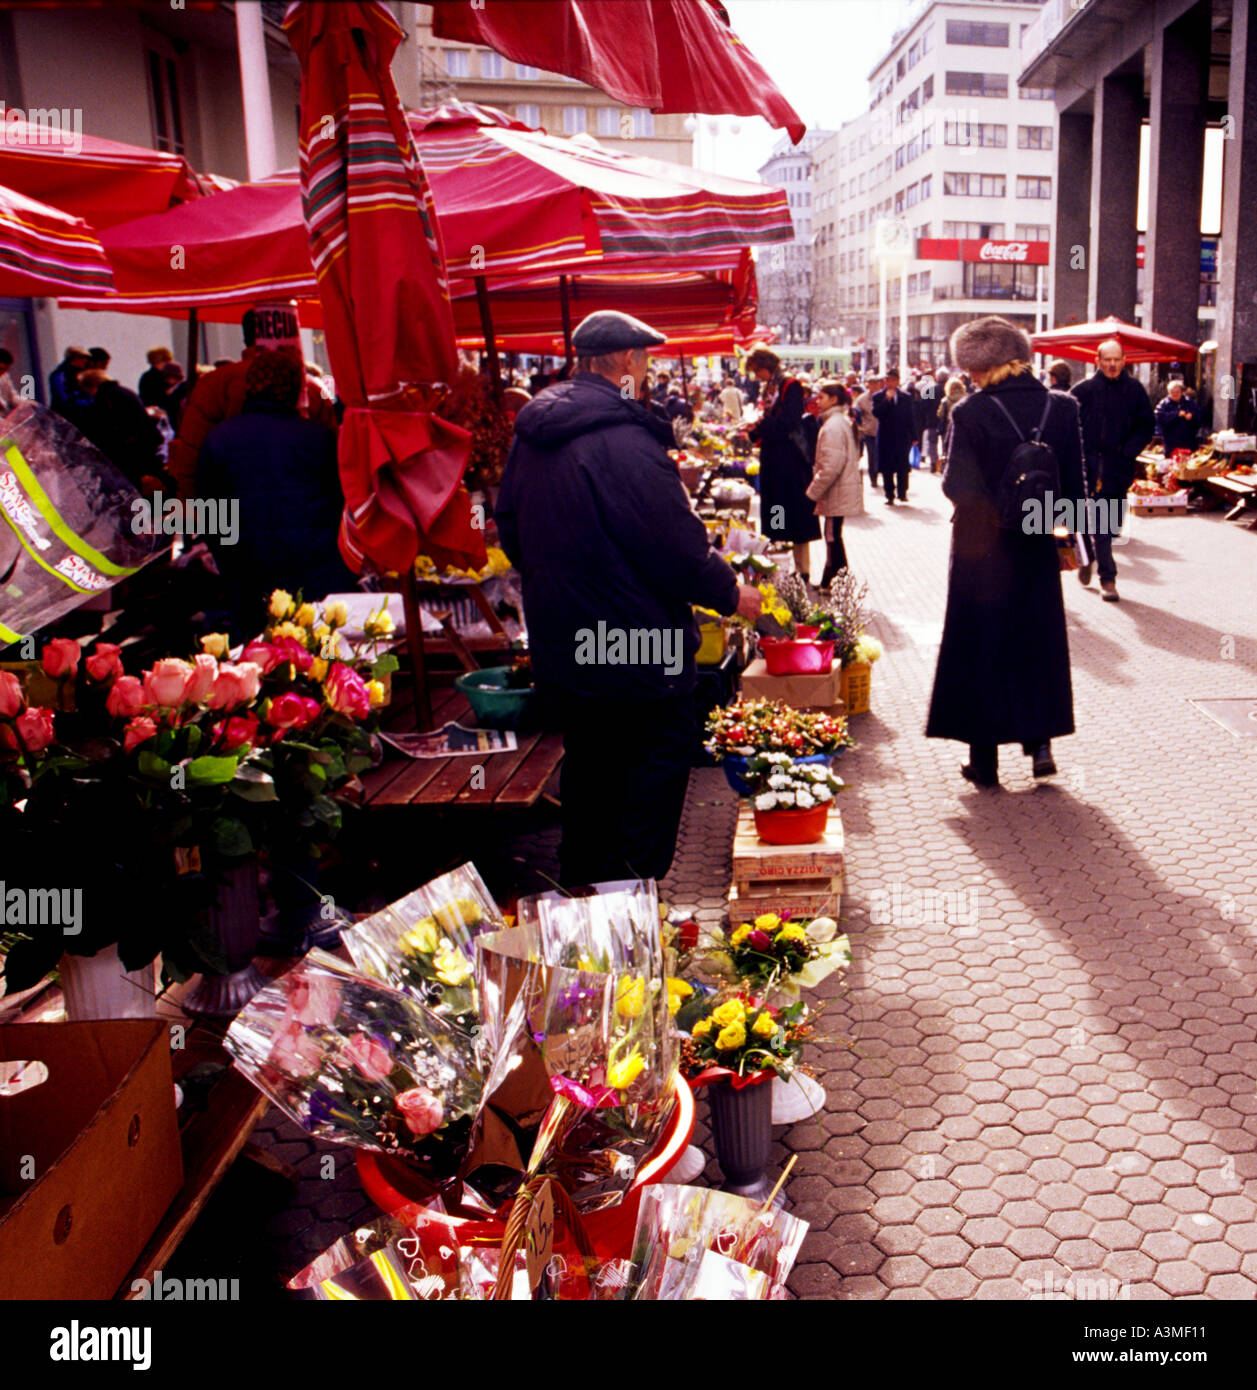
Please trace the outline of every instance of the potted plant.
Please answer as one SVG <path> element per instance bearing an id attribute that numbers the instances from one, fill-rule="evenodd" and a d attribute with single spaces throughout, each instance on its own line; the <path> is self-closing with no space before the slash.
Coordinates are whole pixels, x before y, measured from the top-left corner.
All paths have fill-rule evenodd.
<path id="1" fill-rule="evenodd" d="M 833 661 L 837 635 L 832 630 L 822 635 L 815 604 L 809 598 L 805 578 L 797 574 L 788 574 L 777 579 L 774 587 L 781 603 L 788 613 L 785 636 L 778 638 L 760 636 L 760 649 L 769 673 L 775 675 L 815 674 L 829 671 Z"/>
<path id="2" fill-rule="evenodd" d="M 757 834 L 762 842 L 769 844 L 808 844 L 824 837 L 831 801 L 846 785 L 822 764 L 795 764 L 788 754 L 768 753 L 749 759 L 746 779 L 751 795 Z"/>
<path id="3" fill-rule="evenodd" d="M 712 711 L 707 720 L 705 748 L 714 760 L 721 764 L 731 788 L 739 797 L 751 794 L 745 778 L 749 759 L 759 754 L 771 752 L 789 753 L 795 762 L 823 764 L 852 744 L 845 718 L 820 712 L 800 711 L 779 701 L 760 698 L 739 701 Z"/>

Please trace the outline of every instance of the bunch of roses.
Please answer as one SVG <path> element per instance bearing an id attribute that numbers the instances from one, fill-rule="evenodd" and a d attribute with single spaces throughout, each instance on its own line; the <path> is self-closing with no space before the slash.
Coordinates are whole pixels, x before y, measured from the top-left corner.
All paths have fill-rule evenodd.
<path id="1" fill-rule="evenodd" d="M 779 701 L 761 698 L 741 701 L 713 710 L 707 721 L 707 749 L 718 762 L 730 756 L 749 757 L 757 753 L 776 753 L 800 756 L 835 753 L 852 744 L 845 717 L 798 710 Z"/>
<path id="2" fill-rule="evenodd" d="M 683 1055 L 690 1060 L 691 1077 L 708 1067 L 725 1069 L 741 1076 L 770 1069 L 785 1079 L 791 1074 L 800 1054 L 806 1033 L 803 1022 L 808 1012 L 801 1000 L 784 1009 L 775 1009 L 749 994 L 741 993 L 721 999 L 715 996 L 704 1013 L 690 1028 L 691 1045 Z"/>

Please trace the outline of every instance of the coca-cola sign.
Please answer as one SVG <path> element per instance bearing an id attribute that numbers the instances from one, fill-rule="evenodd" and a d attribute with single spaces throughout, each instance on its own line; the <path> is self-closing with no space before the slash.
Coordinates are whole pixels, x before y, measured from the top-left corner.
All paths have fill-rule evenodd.
<path id="1" fill-rule="evenodd" d="M 1029 244 L 1025 242 L 1002 242 L 986 241 L 981 244 L 979 251 L 979 260 L 986 261 L 1026 262 Z"/>
<path id="2" fill-rule="evenodd" d="M 1002 262 L 1035 265 L 1049 265 L 1050 242 L 1044 241 L 1013 241 L 998 239 L 918 239 L 916 257 L 920 260 L 959 260 L 967 262 Z"/>

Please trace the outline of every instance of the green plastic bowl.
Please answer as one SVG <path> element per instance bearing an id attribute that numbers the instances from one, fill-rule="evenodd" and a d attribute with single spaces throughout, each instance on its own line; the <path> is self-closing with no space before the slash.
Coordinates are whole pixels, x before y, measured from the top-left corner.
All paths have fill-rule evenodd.
<path id="1" fill-rule="evenodd" d="M 455 679 L 455 686 L 467 699 L 480 726 L 503 730 L 519 730 L 527 721 L 535 695 L 534 687 L 515 689 L 508 688 L 507 683 L 512 667 L 500 666 L 465 673 Z"/>

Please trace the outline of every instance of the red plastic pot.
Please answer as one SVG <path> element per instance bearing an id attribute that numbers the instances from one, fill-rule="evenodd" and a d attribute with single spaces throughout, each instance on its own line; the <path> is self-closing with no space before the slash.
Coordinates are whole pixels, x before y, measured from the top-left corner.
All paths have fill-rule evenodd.
<path id="1" fill-rule="evenodd" d="M 795 632 L 796 639 L 807 640 L 813 640 L 817 639 L 819 632 L 819 626 L 811 625 L 796 625 Z"/>
<path id="2" fill-rule="evenodd" d="M 380 1153 L 358 1150 L 355 1157 L 363 1188 L 372 1201 L 385 1213 L 397 1216 L 413 1226 L 423 1248 L 436 1253 L 441 1245 L 501 1246 L 509 1204 L 492 1218 L 474 1220 L 428 1210 L 423 1204 L 432 1199 L 433 1189 L 401 1160 Z M 695 1120 L 695 1101 L 689 1085 L 677 1076 L 677 1105 L 651 1156 L 643 1163 L 620 1204 L 585 1216 L 584 1225 L 596 1254 L 605 1261 L 629 1255 L 644 1187 L 662 1180 L 682 1156 L 692 1137 Z M 555 1246 L 572 1244 L 558 1221 Z"/>
<path id="3" fill-rule="evenodd" d="M 781 676 L 827 673 L 832 666 L 835 641 L 800 640 L 760 638 L 760 649 L 770 675 Z"/>
<path id="4" fill-rule="evenodd" d="M 768 810 L 754 809 L 754 818 L 758 837 L 763 843 L 778 845 L 792 845 L 813 843 L 823 838 L 826 831 L 830 801 L 812 808 L 783 808 Z"/>

